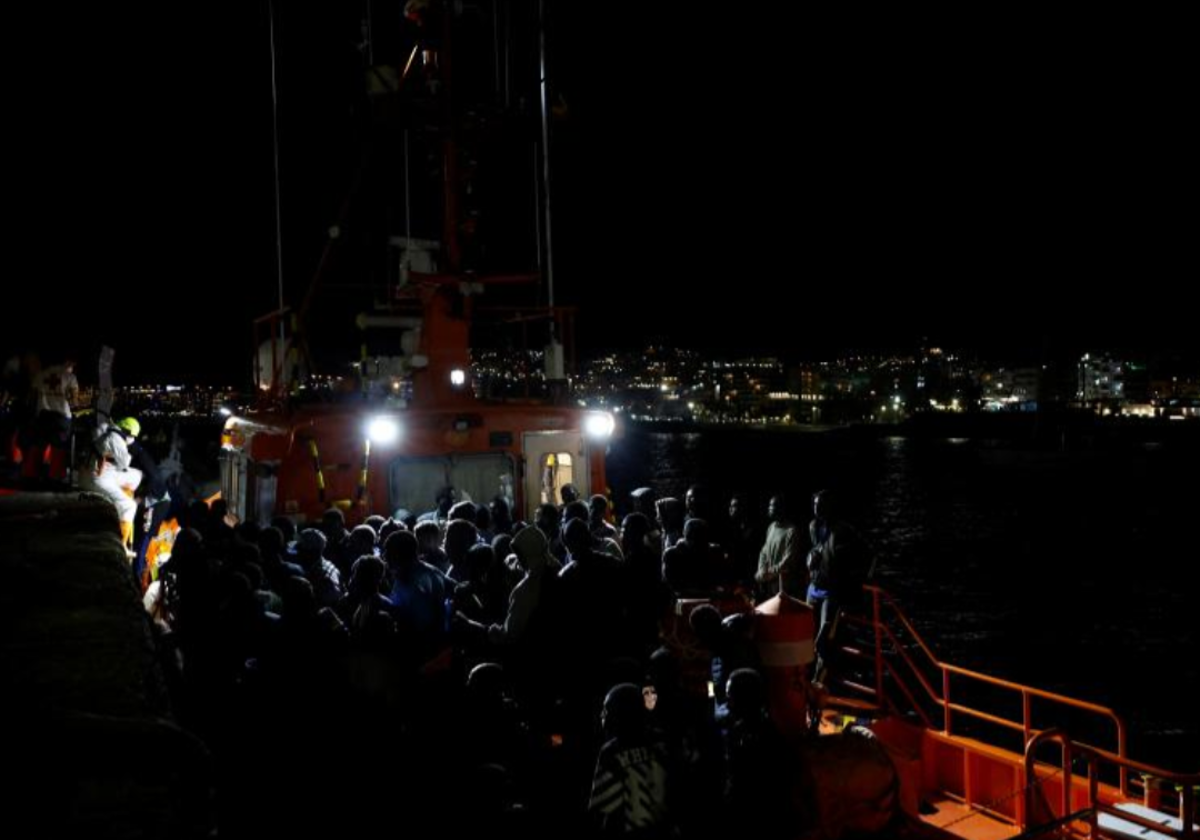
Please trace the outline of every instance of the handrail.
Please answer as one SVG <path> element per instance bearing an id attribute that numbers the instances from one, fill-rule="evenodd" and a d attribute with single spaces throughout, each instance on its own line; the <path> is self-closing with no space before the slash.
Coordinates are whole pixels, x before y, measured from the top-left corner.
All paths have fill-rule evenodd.
<path id="1" fill-rule="evenodd" d="M 1046 742 L 1057 742 L 1061 745 L 1063 783 L 1061 805 L 1063 814 L 1071 814 L 1071 797 L 1074 790 L 1072 766 L 1074 757 L 1087 761 L 1087 799 L 1083 809 L 1088 815 L 1088 837 L 1097 837 L 1099 817 L 1101 813 L 1109 814 L 1146 829 L 1187 840 L 1195 835 L 1194 825 L 1195 793 L 1200 781 L 1200 773 L 1178 773 L 1150 766 L 1098 748 L 1072 741 L 1062 729 L 1050 729 L 1035 735 L 1027 741 L 1023 757 L 1025 780 L 1025 814 L 1033 813 L 1034 807 L 1033 795 L 1038 783 L 1036 768 L 1036 751 Z M 1135 812 L 1118 808 L 1103 801 L 1099 795 L 1099 766 L 1103 763 L 1118 765 L 1123 779 L 1130 771 L 1141 772 L 1177 785 L 1179 792 L 1178 810 L 1179 828 L 1149 819 Z"/>
<path id="2" fill-rule="evenodd" d="M 1033 813 L 1035 808 L 1034 792 L 1037 788 L 1036 765 L 1033 756 L 1038 746 L 1047 741 L 1054 741 L 1060 744 L 1062 761 L 1062 787 L 1061 802 L 1062 814 L 1071 814 L 1071 796 L 1073 785 L 1072 743 L 1061 729 L 1053 729 L 1038 733 L 1027 740 L 1023 758 L 1025 778 L 1025 815 Z M 1091 828 L 1089 833 L 1094 836 L 1096 815 L 1094 807 L 1089 816 Z"/>
<path id="3" fill-rule="evenodd" d="M 885 673 L 900 678 L 894 666 L 884 659 L 883 638 L 897 651 L 929 695 L 931 701 L 942 710 L 942 732 L 952 736 L 954 713 L 964 714 L 1021 732 L 1025 742 L 1042 732 L 1034 726 L 1031 699 L 1036 698 L 1104 718 L 1114 726 L 1116 737 L 1116 755 L 1122 760 L 1117 763 L 1122 794 L 1128 795 L 1128 772 L 1131 766 L 1126 759 L 1127 737 L 1124 721 L 1115 711 L 1107 707 L 986 674 L 941 661 L 933 652 L 890 594 L 878 586 L 866 585 L 863 589 L 871 594 L 871 614 L 868 618 L 872 626 L 876 640 L 874 659 L 876 685 L 882 686 Z M 1017 693 L 1021 696 L 1022 709 L 1020 721 L 998 716 L 951 700 L 951 676 Z M 904 629 L 927 658 L 929 666 L 941 673 L 941 694 L 925 679 L 925 675 L 884 620 L 884 608 Z"/>
<path id="4" fill-rule="evenodd" d="M 885 599 L 897 619 L 913 638 L 916 643 L 933 665 L 949 672 L 1001 687 L 1021 689 L 1027 691 L 1032 695 L 1055 701 L 1068 703 L 1084 710 L 1098 713 L 1116 715 L 1109 708 L 1034 687 L 1014 682 L 952 664 L 940 661 L 897 604 L 893 596 L 885 590 L 875 585 L 865 585 L 864 589 L 871 591 L 875 599 Z M 884 624 L 884 630 L 899 648 L 894 635 Z M 911 662 L 906 651 L 901 651 L 903 656 Z M 878 617 L 880 611 L 876 607 L 875 612 Z"/>
<path id="5" fill-rule="evenodd" d="M 885 635 L 897 652 L 906 663 L 919 684 L 931 701 L 937 702 L 938 696 L 926 678 L 916 666 L 890 629 L 881 623 L 875 623 L 876 642 L 875 652 L 869 653 L 855 651 L 854 656 L 876 662 L 877 658 L 876 652 L 882 648 L 882 639 Z M 929 716 L 919 703 L 903 677 L 894 669 L 888 669 L 895 682 L 907 699 L 913 710 L 919 715 L 926 726 L 932 727 L 932 722 Z M 886 698 L 886 694 L 883 690 L 883 670 L 876 667 L 876 685 L 873 691 L 878 705 L 882 708 L 883 702 Z"/>
<path id="6" fill-rule="evenodd" d="M 1025 828 L 1017 835 L 1008 840 L 1031 840 L 1035 838 L 1044 836 L 1051 832 L 1063 827 L 1068 827 L 1072 823 L 1088 816 L 1093 809 L 1085 808 L 1031 828 Z"/>
<path id="7" fill-rule="evenodd" d="M 1006 680 L 951 664 L 937 662 L 938 666 L 946 671 L 1000 687 L 1019 690 L 1032 696 L 1067 704 L 1085 711 L 1089 711 L 1109 717 L 1115 723 L 1120 724 L 1119 716 L 1111 708 L 1026 685 Z"/>
<path id="8" fill-rule="evenodd" d="M 909 654 L 900 643 L 899 639 L 892 633 L 891 629 L 880 623 L 883 632 L 888 638 L 900 656 L 910 668 L 919 683 L 924 689 L 931 700 L 937 701 L 939 696 L 924 674 L 920 670 Z"/>
<path id="9" fill-rule="evenodd" d="M 1020 731 L 1024 732 L 1024 728 L 1021 724 L 996 715 L 956 703 L 946 704 L 948 709 L 965 714 L 990 723 L 1015 731 Z"/>
<path id="10" fill-rule="evenodd" d="M 864 636 L 851 651 L 857 658 L 873 661 L 875 704 L 881 708 L 897 706 L 884 690 L 887 676 L 929 729 L 936 729 L 927 710 L 930 704 L 942 711 L 942 734 L 954 739 L 954 715 L 964 715 L 1019 733 L 1023 736 L 1025 777 L 1023 821 L 1035 812 L 1032 790 L 1049 777 L 1038 778 L 1033 752 L 1046 741 L 1057 741 L 1062 747 L 1063 790 L 1060 813 L 1087 817 L 1090 838 L 1098 837 L 1099 814 L 1110 814 L 1128 822 L 1186 840 L 1195 840 L 1195 805 L 1200 786 L 1200 773 L 1179 773 L 1130 759 L 1127 755 L 1126 727 L 1122 717 L 1111 708 L 940 661 L 890 594 L 876 585 L 863 587 L 871 596 L 869 613 L 843 616 L 846 621 L 868 628 L 875 644 L 873 652 Z M 1033 699 L 1094 716 L 1115 729 L 1115 750 L 1070 739 L 1059 729 L 1034 727 Z M 1021 702 L 1020 714 L 995 713 L 966 705 L 960 697 L 952 697 L 952 678 L 1017 694 Z M 1181 827 L 1177 830 L 1116 806 L 1117 801 L 1134 801 L 1137 794 L 1130 791 L 1130 773 L 1142 774 L 1141 798 L 1146 807 L 1159 808 L 1164 799 L 1177 803 Z M 1075 759 L 1087 761 L 1087 802 L 1083 808 L 1072 813 L 1072 796 L 1079 791 L 1078 780 L 1071 773 Z M 1104 787 L 1101 799 L 1100 769 L 1117 770 L 1119 788 Z M 941 691 L 933 685 L 933 671 L 941 675 Z M 915 695 L 908 678 L 915 677 L 919 686 Z M 1000 748 L 1002 744 L 984 737 L 983 743 Z M 1162 786 L 1175 784 L 1174 795 Z M 917 702 L 923 690 L 927 703 Z M 870 687 L 861 684 L 858 688 L 871 693 Z M 1067 831 L 1082 837 L 1082 831 Z M 916 652 L 924 652 L 924 661 Z"/>

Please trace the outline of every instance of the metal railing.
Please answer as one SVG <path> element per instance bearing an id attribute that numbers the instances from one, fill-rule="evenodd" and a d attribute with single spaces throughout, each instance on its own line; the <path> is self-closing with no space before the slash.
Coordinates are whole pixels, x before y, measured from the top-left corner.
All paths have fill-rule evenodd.
<path id="1" fill-rule="evenodd" d="M 1111 751 L 1123 759 L 1126 755 L 1127 733 L 1123 719 L 1110 708 L 986 674 L 941 661 L 933 652 L 890 594 L 878 586 L 869 585 L 864 588 L 870 596 L 870 611 L 865 615 L 845 615 L 842 620 L 870 628 L 874 639 L 873 650 L 843 648 L 843 653 L 870 661 L 873 668 L 874 686 L 848 684 L 852 689 L 874 696 L 877 704 L 901 711 L 894 698 L 885 691 L 885 683 L 890 679 L 911 709 L 930 728 L 939 729 L 934 721 L 940 717 L 940 731 L 947 736 L 956 735 L 955 726 L 958 717 L 970 717 L 1020 734 L 1021 745 L 1042 731 L 1034 724 L 1033 701 L 1037 699 L 1062 709 L 1073 709 L 1091 716 L 1112 727 L 1115 742 Z M 960 698 L 954 688 L 958 681 L 977 686 L 986 685 L 1019 697 L 1021 710 L 1019 718 L 985 711 Z M 1120 766 L 1120 786 L 1123 793 L 1128 794 L 1127 766 Z M 936 717 L 928 713 L 921 701 L 937 710 Z M 929 672 L 938 676 L 934 682 L 929 679 Z"/>
<path id="2" fill-rule="evenodd" d="M 1036 806 L 1034 799 L 1045 780 L 1038 777 L 1037 751 L 1043 744 L 1054 742 L 1060 745 L 1062 785 L 1059 807 L 1062 815 L 1083 814 L 1080 820 L 1068 820 L 1065 829 L 1071 836 L 1094 838 L 1105 834 L 1100 823 L 1100 815 L 1107 814 L 1135 826 L 1140 830 L 1149 830 L 1165 836 L 1189 840 L 1196 835 L 1195 820 L 1196 790 L 1200 783 L 1200 773 L 1175 773 L 1141 763 L 1101 749 L 1072 741 L 1061 729 L 1049 729 L 1032 736 L 1027 743 L 1023 758 L 1025 777 L 1025 814 L 1033 813 Z M 1118 807 L 1115 802 L 1100 795 L 1100 772 L 1105 765 L 1119 767 L 1122 780 L 1127 778 L 1131 771 L 1143 775 L 1143 804 L 1165 814 L 1161 791 L 1149 785 L 1151 780 L 1172 785 L 1177 797 L 1175 802 L 1178 827 L 1167 821 L 1152 819 L 1135 811 Z M 1074 764 L 1077 760 L 1086 764 L 1084 778 L 1079 785 L 1075 784 Z M 1073 804 L 1072 797 L 1085 790 L 1085 801 Z M 1084 832 L 1077 827 L 1080 821 L 1087 827 Z"/>
<path id="3" fill-rule="evenodd" d="M 1062 744 L 1062 800 L 1057 818 L 1087 812 L 1090 816 L 1073 822 L 1086 822 L 1089 833 L 1075 836 L 1096 837 L 1099 814 L 1109 813 L 1138 826 L 1189 840 L 1194 837 L 1195 806 L 1200 773 L 1177 773 L 1131 760 L 1126 754 L 1127 736 L 1124 720 L 1110 708 L 943 662 L 936 656 L 890 594 L 876 586 L 866 586 L 871 608 L 862 615 L 845 614 L 841 619 L 864 630 L 856 647 L 839 640 L 842 654 L 868 663 L 873 670 L 872 686 L 848 680 L 842 684 L 873 699 L 876 706 L 900 713 L 910 710 L 929 729 L 956 740 L 969 750 L 1005 747 L 983 738 L 981 748 L 966 740 L 955 724 L 964 716 L 1020 734 L 1022 748 L 1007 751 L 1025 766 L 1021 826 L 1026 829 L 1035 804 L 1033 797 L 1057 772 L 1039 776 L 1034 752 L 1048 740 Z M 1057 721 L 1039 728 L 1042 717 L 1050 717 L 1053 709 L 1081 712 L 1113 732 L 1113 749 L 1068 739 Z M 971 686 L 987 686 L 1020 699 L 1020 714 L 1006 716 L 977 708 L 960 695 L 971 693 Z M 1174 829 L 1135 813 L 1115 808 L 1116 801 L 1135 802 L 1139 799 L 1150 809 L 1172 808 L 1179 813 L 1181 828 Z M 1071 796 L 1079 792 L 1071 768 L 1076 759 L 1087 762 L 1087 802 L 1072 802 Z M 1114 774 L 1119 783 L 1103 798 L 1099 796 L 1101 772 Z M 1034 718 L 1034 700 L 1045 714 Z"/>

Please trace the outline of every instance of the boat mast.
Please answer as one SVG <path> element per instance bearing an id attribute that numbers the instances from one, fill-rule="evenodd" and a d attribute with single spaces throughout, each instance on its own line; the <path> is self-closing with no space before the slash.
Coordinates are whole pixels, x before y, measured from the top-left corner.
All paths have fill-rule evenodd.
<path id="1" fill-rule="evenodd" d="M 281 314 L 285 307 L 283 279 L 281 218 L 280 177 L 280 163 L 278 118 L 277 63 L 275 37 L 275 17 L 273 0 L 268 0 L 271 71 L 273 161 L 274 173 L 274 195 L 278 305 L 278 309 Z M 281 318 L 279 339 L 282 345 L 284 338 Z"/>
<path id="2" fill-rule="evenodd" d="M 544 250 L 543 271 L 547 292 L 547 305 L 552 312 L 555 306 L 555 294 L 552 244 L 551 177 L 549 154 L 550 115 L 548 97 L 548 78 L 546 66 L 546 47 L 545 0 L 538 0 L 538 48 L 541 125 L 541 142 L 540 146 L 542 185 L 542 223 L 544 231 L 543 246 Z M 549 342 L 545 354 L 545 372 L 548 381 L 565 380 L 563 350 L 557 331 L 555 319 L 551 318 L 549 325 Z"/>

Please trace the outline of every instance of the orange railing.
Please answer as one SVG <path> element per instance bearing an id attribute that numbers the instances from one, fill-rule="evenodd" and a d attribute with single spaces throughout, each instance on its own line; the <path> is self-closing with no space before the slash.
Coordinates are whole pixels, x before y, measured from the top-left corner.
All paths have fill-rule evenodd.
<path id="1" fill-rule="evenodd" d="M 1133 825 L 1138 833 L 1146 834 L 1148 830 L 1161 835 L 1189 840 L 1196 835 L 1195 822 L 1196 789 L 1200 782 L 1200 773 L 1182 774 L 1143 764 L 1098 748 L 1071 741 L 1060 729 L 1049 729 L 1034 735 L 1028 741 L 1024 752 L 1025 790 L 1025 814 L 1035 813 L 1035 797 L 1046 780 L 1061 774 L 1060 815 L 1083 814 L 1086 831 L 1079 830 L 1076 821 L 1069 820 L 1065 828 L 1070 836 L 1094 838 L 1106 834 L 1100 818 L 1104 814 Z M 1150 818 L 1130 808 L 1119 808 L 1113 798 L 1101 795 L 1100 772 L 1105 766 L 1118 768 L 1122 779 L 1128 778 L 1130 771 L 1141 774 L 1144 805 L 1160 813 L 1172 803 L 1163 799 L 1163 784 L 1173 786 L 1178 825 Z M 1053 774 L 1039 778 L 1036 756 L 1039 746 L 1054 741 L 1060 745 L 1061 766 Z M 1080 785 L 1075 784 L 1073 768 L 1077 759 L 1086 763 L 1086 774 Z M 1127 796 L 1128 792 L 1123 788 L 1120 794 Z"/>
<path id="2" fill-rule="evenodd" d="M 873 650 L 843 646 L 842 653 L 872 663 L 874 686 L 844 682 L 849 689 L 875 698 L 876 705 L 901 711 L 894 699 L 885 692 L 885 683 L 889 678 L 913 710 L 930 729 L 938 729 L 920 698 L 940 712 L 940 731 L 946 735 L 955 735 L 956 716 L 966 716 L 1019 733 L 1023 745 L 1043 730 L 1035 726 L 1032 701 L 1037 698 L 1061 709 L 1072 709 L 1088 714 L 1113 727 L 1116 747 L 1108 752 L 1122 759 L 1118 765 L 1122 793 L 1128 795 L 1128 764 L 1124 762 L 1126 754 L 1126 729 L 1123 721 L 1112 709 L 939 661 L 890 594 L 876 586 L 867 586 L 871 607 L 867 615 L 843 615 L 842 621 L 868 628 L 873 636 Z M 1022 704 L 1019 718 L 990 713 L 962 702 L 951 692 L 957 680 L 976 686 L 987 685 L 1018 696 Z M 939 679 L 930 681 L 929 673 L 936 674 Z"/>

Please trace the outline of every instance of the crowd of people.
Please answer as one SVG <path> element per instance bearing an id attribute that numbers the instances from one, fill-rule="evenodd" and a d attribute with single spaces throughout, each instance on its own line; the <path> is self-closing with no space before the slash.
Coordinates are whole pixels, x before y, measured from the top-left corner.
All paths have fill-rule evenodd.
<path id="1" fill-rule="evenodd" d="M 726 499 L 699 484 L 677 499 L 641 487 L 628 496 L 619 520 L 607 496 L 582 497 L 571 484 L 561 487 L 561 504 L 542 503 L 524 523 L 502 498 L 476 505 L 444 487 L 427 513 L 369 517 L 350 529 L 336 506 L 312 524 L 280 516 L 267 526 L 235 520 L 223 503 L 172 499 L 134 418 L 97 416 L 75 435 L 75 484 L 111 501 L 148 616 L 176 718 L 204 741 L 216 761 L 218 822 L 224 835 L 319 829 L 342 832 L 388 824 L 446 822 L 446 831 L 561 831 L 588 836 L 697 837 L 747 830 L 796 836 L 822 829 L 814 739 L 826 670 L 836 666 L 838 616 L 859 606 L 871 568 L 865 544 L 839 514 L 835 493 L 817 492 L 807 529 L 792 498 L 776 493 L 764 509 L 744 493 Z M 53 488 L 67 481 L 76 383 L 70 362 L 37 370 L 18 406 L 7 399 L 9 458 L 28 487 Z M 165 564 L 144 566 L 146 546 L 168 514 L 180 524 Z M 864 806 L 867 826 L 883 826 L 895 812 L 894 784 Z M 779 645 L 777 626 L 796 634 Z"/>
<path id="2" fill-rule="evenodd" d="M 455 503 L 447 491 L 428 514 L 396 520 L 374 515 L 351 529 L 337 507 L 309 528 L 280 516 L 267 527 L 233 521 L 221 502 L 189 506 L 171 556 L 146 593 L 180 721 L 206 739 L 219 759 L 226 821 L 240 828 L 315 821 L 335 830 L 378 823 L 380 808 L 431 810 L 460 829 L 559 828 L 602 836 L 707 836 L 718 828 L 792 831 L 817 819 L 813 776 L 804 759 L 809 727 L 793 728 L 779 716 L 797 712 L 776 705 L 778 679 L 756 638 L 756 626 L 770 618 L 754 606 L 784 601 L 823 620 L 810 624 L 818 639 L 830 637 L 839 609 L 852 608 L 867 573 L 860 539 L 834 513 L 832 493 L 817 493 L 809 531 L 799 530 L 786 497 L 773 498 L 769 527 L 761 529 L 745 497 L 735 497 L 724 516 L 705 487 L 693 487 L 681 501 L 637 490 L 617 528 L 606 496 L 581 499 L 567 486 L 563 505 L 541 504 L 531 524 L 515 520 L 505 501 Z M 301 816 L 269 807 L 295 787 L 311 787 L 315 796 Z M 785 675 L 808 682 L 817 666 L 809 656 Z M 814 692 L 806 685 L 799 713 L 813 717 Z"/>

